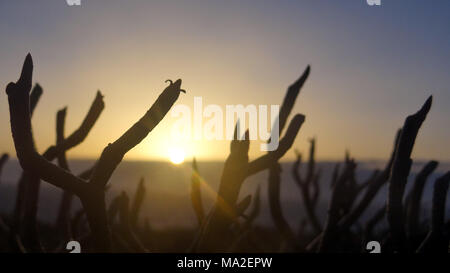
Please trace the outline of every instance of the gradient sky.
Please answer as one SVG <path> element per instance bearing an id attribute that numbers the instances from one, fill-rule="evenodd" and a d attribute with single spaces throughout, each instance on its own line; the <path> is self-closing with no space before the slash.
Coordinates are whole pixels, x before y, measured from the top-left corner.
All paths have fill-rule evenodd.
<path id="1" fill-rule="evenodd" d="M 369 7 L 364 0 L 257 1 L 171 0 L 152 1 L 82 0 L 82 7 L 68 7 L 64 0 L 40 1 L 0 0 L 0 85 L 4 88 L 8 82 L 17 80 L 25 55 L 30 51 L 34 60 L 34 80 L 43 86 L 44 92 L 33 118 L 35 139 L 40 152 L 55 142 L 55 116 L 58 109 L 68 105 L 66 135 L 79 125 L 98 89 L 105 95 L 106 109 L 84 143 L 69 152 L 70 158 L 98 157 L 105 145 L 118 137 L 145 113 L 165 86 L 164 80 L 182 78 L 187 94 L 180 96 L 178 103 L 192 105 L 194 96 L 203 96 L 203 104 L 280 104 L 287 87 L 300 75 L 309 63 L 313 68 L 293 111 L 306 114 L 306 120 L 295 143 L 296 149 L 307 151 L 309 137 L 317 136 L 318 141 L 317 155 L 319 159 L 341 159 L 348 148 L 357 159 L 385 159 L 390 151 L 395 133 L 407 115 L 416 111 L 430 94 L 434 94 L 434 104 L 417 140 L 413 157 L 423 159 L 450 160 L 450 1 L 382 0 L 382 7 Z M 196 141 L 176 143 L 169 137 L 171 124 L 176 120 L 168 116 L 142 143 L 127 154 L 126 159 L 166 159 L 170 146 L 184 146 L 188 155 L 207 160 L 225 158 L 229 149 L 229 141 Z M 10 132 L 7 99 L 3 90 L 0 94 L 0 150 L 15 154 Z M 259 154 L 259 145 L 251 144 L 251 158 Z M 292 159 L 295 155 L 291 150 L 285 159 Z"/>

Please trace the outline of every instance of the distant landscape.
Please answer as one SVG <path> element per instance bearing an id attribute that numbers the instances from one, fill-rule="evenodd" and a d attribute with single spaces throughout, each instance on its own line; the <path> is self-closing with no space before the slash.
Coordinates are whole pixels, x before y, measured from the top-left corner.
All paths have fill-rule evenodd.
<path id="1" fill-rule="evenodd" d="M 140 161 L 124 161 L 119 166 L 111 179 L 111 187 L 108 191 L 107 196 L 108 201 L 124 190 L 132 197 L 141 177 L 144 177 L 147 190 L 147 195 L 142 208 L 141 220 L 148 218 L 152 227 L 159 229 L 185 227 L 196 227 L 196 220 L 190 199 L 190 182 L 192 170 L 190 161 L 179 165 L 174 165 L 170 162 Z M 286 171 L 282 173 L 281 198 L 283 210 L 287 219 L 293 227 L 297 227 L 301 218 L 305 217 L 300 192 L 291 175 L 292 162 L 284 162 L 281 167 Z M 3 213 L 11 211 L 15 200 L 16 186 L 21 170 L 16 160 L 11 160 L 5 167 L 2 182 L 0 186 L 0 206 Z M 61 190 L 44 182 L 41 187 L 41 195 L 38 214 L 40 220 L 50 223 L 54 222 L 62 194 Z M 242 188 L 241 196 L 254 193 L 258 183 L 262 185 L 261 198 L 261 212 L 255 223 L 266 226 L 273 226 L 268 207 L 267 194 L 267 171 L 249 178 Z M 329 161 L 325 162 L 318 162 L 317 168 L 323 170 L 323 177 L 320 182 L 322 189 L 319 203 L 317 209 L 317 213 L 323 221 L 325 220 L 329 197 L 331 193 L 330 185 L 331 175 L 334 166 L 337 162 Z M 223 166 L 223 162 L 203 162 L 198 162 L 200 174 L 216 192 Z M 382 168 L 385 162 L 379 161 L 358 162 L 357 174 L 359 182 L 365 180 L 374 168 Z M 387 184 L 380 191 L 369 208 L 367 214 L 360 218 L 364 220 L 373 216 L 373 210 L 381 207 L 386 200 Z M 423 196 L 423 215 L 428 219 L 430 210 L 433 183 L 427 183 Z M 73 160 L 69 163 L 74 172 L 80 172 L 93 164 L 93 160 Z M 444 171 L 450 169 L 450 163 L 441 163 L 437 170 L 429 177 L 430 182 L 441 176 Z M 216 196 L 208 196 L 205 189 L 202 189 L 205 208 L 210 208 Z M 420 161 L 414 164 L 409 181 L 413 181 L 418 170 L 425 164 Z M 74 198 L 74 212 L 80 208 L 78 200 Z M 409 182 L 407 189 L 411 186 Z"/>

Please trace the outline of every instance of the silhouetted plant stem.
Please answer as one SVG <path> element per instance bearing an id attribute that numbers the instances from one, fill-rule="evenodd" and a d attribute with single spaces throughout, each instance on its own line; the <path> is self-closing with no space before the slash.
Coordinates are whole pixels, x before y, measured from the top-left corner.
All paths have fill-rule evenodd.
<path id="1" fill-rule="evenodd" d="M 61 235 L 60 235 L 63 242 L 69 240 L 72 236 L 70 222 L 70 213 L 71 205 L 73 194 L 68 191 L 63 191 L 63 195 L 61 200 L 56 222 L 56 226 Z M 65 123 L 67 108 L 63 108 L 63 109 L 57 112 L 56 125 L 56 144 L 58 145 L 64 141 L 64 133 Z M 58 166 L 63 169 L 70 171 L 65 152 L 61 152 L 57 157 Z"/>
<path id="2" fill-rule="evenodd" d="M 345 198 L 347 197 L 345 192 L 346 188 L 345 185 L 350 178 L 353 173 L 356 166 L 353 160 L 348 160 L 345 167 L 344 171 L 338 179 L 333 189 L 329 206 L 327 217 L 319 247 L 319 252 L 332 252 L 336 251 L 335 246 L 336 242 L 338 238 L 339 234 L 338 222 L 341 216 L 341 211 L 342 207 L 346 202 Z"/>
<path id="3" fill-rule="evenodd" d="M 445 228 L 444 224 L 445 218 L 446 199 L 450 181 L 450 172 L 447 172 L 446 174 L 437 179 L 434 185 L 433 197 L 432 210 L 432 217 L 430 230 L 427 236 L 417 251 L 419 252 L 448 253 L 449 243 L 449 238 L 445 234 Z"/>
<path id="4" fill-rule="evenodd" d="M 42 251 L 39 241 L 37 227 L 37 214 L 39 198 L 40 180 L 39 176 L 31 173 L 24 176 L 29 178 L 26 186 L 26 193 L 24 217 L 24 242 L 25 246 L 31 248 L 34 252 L 38 252 Z M 83 121 L 80 127 L 76 130 L 67 138 L 62 137 L 57 144 L 48 148 L 43 154 L 43 156 L 46 160 L 51 161 L 67 150 L 81 143 L 85 138 L 94 125 L 104 108 L 103 97 L 99 91 L 96 96 L 86 117 Z M 62 116 L 61 112 L 57 118 L 57 135 L 60 134 L 58 127 L 62 127 L 58 122 L 61 122 Z M 69 170 L 68 169 L 67 161 L 63 162 L 63 169 Z"/>
<path id="5" fill-rule="evenodd" d="M 21 222 L 23 218 L 24 210 L 26 195 L 26 181 L 28 181 L 28 175 L 24 172 L 22 172 L 20 177 L 18 181 L 17 192 L 15 201 L 15 205 L 13 211 L 13 216 L 12 227 L 11 231 L 15 233 L 19 233 L 20 231 Z M 39 100 L 42 95 L 43 91 L 40 85 L 36 84 L 33 88 L 30 95 L 30 118 L 32 117 Z"/>
<path id="6" fill-rule="evenodd" d="M 406 222 L 406 229 L 408 237 L 410 240 L 419 233 L 419 215 L 421 204 L 422 196 L 425 184 L 430 174 L 436 169 L 438 165 L 438 161 L 431 161 L 427 163 L 417 175 L 415 179 L 414 183 L 409 195 L 407 207 Z"/>
<path id="7" fill-rule="evenodd" d="M 146 193 L 145 182 L 144 184 L 144 180 L 143 176 L 140 180 L 134 196 L 133 202 L 131 206 L 130 217 L 129 215 L 130 221 L 129 219 L 131 227 L 136 228 L 138 223 L 139 216 Z"/>
<path id="8" fill-rule="evenodd" d="M 112 238 L 114 251 L 118 251 L 137 252 L 148 252 L 145 248 L 140 242 L 135 235 L 132 229 L 130 215 L 131 217 L 129 204 L 130 202 L 129 198 L 126 192 L 122 191 L 122 193 L 114 198 L 110 204 L 107 212 L 109 225 L 112 227 Z M 118 224 L 115 224 L 114 220 L 118 215 Z"/>
<path id="9" fill-rule="evenodd" d="M 88 183 L 84 180 L 49 162 L 46 156 L 40 156 L 36 151 L 33 140 L 30 117 L 29 93 L 31 88 L 33 65 L 31 55 L 28 54 L 25 60 L 21 75 L 17 82 L 8 84 L 6 91 L 10 108 L 11 128 L 18 159 L 23 169 L 60 188 L 71 191 L 79 197 L 85 209 L 93 236 L 96 251 L 110 251 L 110 234 L 107 224 L 104 196 L 104 190 L 107 182 L 115 168 L 119 164 L 126 152 L 139 143 L 159 122 L 164 116 L 178 97 L 180 92 L 181 80 L 172 83 L 163 92 L 147 113 L 119 139 L 105 148 Z M 82 134 L 76 134 L 76 137 L 69 137 L 64 141 L 64 145 L 58 145 L 48 153 L 56 155 L 63 150 L 78 144 Z"/>
<path id="10" fill-rule="evenodd" d="M 4 221 L 2 217 L 0 215 L 0 230 L 1 234 L 8 234 L 10 233 L 10 229 Z M 2 180 L 2 172 L 3 168 L 9 157 L 9 155 L 5 153 L 0 158 L 0 184 Z"/>
<path id="11" fill-rule="evenodd" d="M 5 164 L 9 158 L 9 155 L 6 153 L 4 153 L 0 158 L 0 183 L 2 180 L 2 172 Z"/>
<path id="12" fill-rule="evenodd" d="M 61 239 L 65 242 L 75 237 L 72 232 L 71 220 L 71 213 L 73 193 L 64 189 L 60 204 L 59 209 L 56 220 L 56 225 L 57 230 L 61 233 Z M 65 120 L 67 112 L 67 107 L 57 112 L 56 133 L 56 145 L 60 145 L 64 141 L 65 137 L 64 136 Z M 67 160 L 65 151 L 58 154 L 57 159 L 58 166 L 63 169 L 70 171 L 69 166 Z M 78 175 L 81 179 L 85 180 L 89 179 L 90 175 L 92 174 L 93 168 L 91 168 Z"/>
<path id="13" fill-rule="evenodd" d="M 299 94 L 301 89 L 308 78 L 310 73 L 310 68 L 309 64 L 303 73 L 293 84 L 288 87 L 286 94 L 283 100 L 279 115 L 279 131 L 280 136 L 284 128 L 287 123 L 288 118 L 294 106 L 296 100 Z"/>
<path id="14" fill-rule="evenodd" d="M 216 202 L 205 221 L 198 238 L 194 243 L 193 250 L 202 252 L 209 251 L 217 252 L 226 251 L 233 236 L 229 229 L 230 225 L 236 221 L 236 203 L 242 184 L 247 177 L 258 172 L 271 167 L 290 149 L 300 128 L 304 121 L 304 115 L 297 114 L 291 121 L 284 137 L 279 141 L 279 145 L 277 150 L 269 152 L 253 161 L 249 161 L 248 157 L 249 143 L 249 133 L 247 130 L 243 140 L 238 140 L 237 132 L 238 124 L 235 129 L 234 138 L 231 142 L 230 149 L 230 154 L 225 163 L 220 183 Z"/>
<path id="15" fill-rule="evenodd" d="M 254 174 L 262 170 L 269 168 L 268 164 L 271 162 L 277 162 L 269 157 L 274 157 L 281 158 L 291 146 L 285 144 L 291 143 L 295 139 L 296 133 L 304 120 L 304 116 L 297 114 L 293 119 L 290 124 L 284 137 L 279 143 L 278 149 L 274 151 L 270 152 L 263 156 L 251 162 L 249 166 L 249 175 Z M 292 110 L 299 93 L 304 84 L 308 78 L 310 73 L 310 68 L 309 64 L 303 73 L 293 84 L 288 87 L 287 91 L 280 109 L 278 121 L 279 133 L 280 137 L 287 123 L 287 121 L 289 116 Z M 294 121 L 294 124 L 298 124 L 298 128 L 292 127 Z M 301 118 L 303 120 L 300 122 Z M 295 130 L 295 134 L 293 133 Z"/>
<path id="16" fill-rule="evenodd" d="M 340 164 L 338 163 L 336 163 L 333 170 L 332 177 L 330 185 L 331 190 L 333 187 L 334 189 L 334 185 L 335 185 L 337 181 L 339 176 Z"/>
<path id="17" fill-rule="evenodd" d="M 240 201 L 236 204 L 235 211 L 236 217 L 237 217 L 241 216 L 245 218 L 245 214 L 244 214 L 246 210 L 247 210 L 251 203 L 252 196 L 251 195 L 247 195 Z"/>
<path id="18" fill-rule="evenodd" d="M 72 202 L 74 195 L 72 192 L 65 190 L 64 189 L 62 198 L 60 204 L 55 226 L 56 226 L 58 230 L 62 232 L 62 237 L 66 241 L 73 238 L 77 237 L 73 229 L 74 228 L 71 219 Z M 89 168 L 91 169 L 86 170 L 77 176 L 84 180 L 88 180 L 92 174 L 93 168 Z"/>
<path id="19" fill-rule="evenodd" d="M 260 198 L 261 192 L 259 184 L 254 194 L 254 198 L 252 198 L 253 202 L 253 205 L 250 212 L 247 217 L 247 220 L 243 228 L 246 228 L 246 226 L 251 226 L 251 225 L 255 220 L 259 214 L 260 213 L 261 201 L 261 196 Z"/>
<path id="20" fill-rule="evenodd" d="M 23 245 L 21 237 L 21 233 L 25 225 L 22 223 L 24 215 L 26 197 L 27 193 L 27 182 L 30 179 L 29 174 L 23 171 L 18 181 L 17 192 L 15 201 L 15 205 L 13 211 L 13 218 L 11 226 L 9 238 L 11 249 L 16 252 L 20 252 L 22 253 L 26 251 Z M 35 84 L 31 92 L 30 97 L 30 118 L 32 117 L 39 100 L 42 95 L 43 91 L 39 84 Z"/>
<path id="21" fill-rule="evenodd" d="M 401 133 L 401 130 L 398 130 L 395 139 L 390 158 L 383 171 L 379 175 L 373 176 L 370 180 L 369 178 L 369 183 L 363 197 L 358 204 L 349 214 L 342 218 L 339 223 L 340 229 L 346 230 L 354 223 L 355 223 L 367 208 L 370 204 L 376 195 L 382 187 L 388 181 L 391 171 L 395 155 L 395 151 L 399 141 Z"/>
<path id="22" fill-rule="evenodd" d="M 389 182 L 389 190 L 387 212 L 387 217 L 390 228 L 390 240 L 389 242 L 393 251 L 405 251 L 405 235 L 403 213 L 403 206 L 402 201 L 405 188 L 412 163 L 411 154 L 418 132 L 431 107 L 432 101 L 432 97 L 430 96 L 422 107 L 417 113 L 407 117 L 405 121 L 397 148 L 395 157 Z"/>
<path id="23" fill-rule="evenodd" d="M 279 142 L 278 150 L 271 151 L 264 155 L 248 163 L 247 173 L 247 177 L 269 168 L 272 163 L 278 161 L 291 147 L 299 130 L 305 119 L 304 115 L 296 114 L 290 123 L 285 135 Z"/>
<path id="24" fill-rule="evenodd" d="M 115 222 L 116 217 L 119 213 L 122 199 L 121 200 L 122 196 L 121 195 L 117 195 L 119 196 L 114 197 L 110 203 L 107 210 L 107 218 L 110 226 L 114 225 L 114 220 Z"/>
<path id="25" fill-rule="evenodd" d="M 177 100 L 181 91 L 181 80 L 179 79 L 164 90 L 151 107 L 140 120 L 136 123 L 114 142 L 105 147 L 98 161 L 91 180 L 93 184 L 100 187 L 104 187 L 115 169 L 127 152 L 142 141 L 159 123 Z"/>
<path id="26" fill-rule="evenodd" d="M 138 239 L 134 233 L 131 226 L 130 217 L 129 201 L 130 202 L 128 195 L 124 192 L 122 192 L 121 197 L 121 203 L 119 216 L 120 220 L 120 226 L 121 232 L 124 236 L 129 246 L 133 248 L 134 251 L 139 252 L 148 252 L 142 244 Z"/>
<path id="27" fill-rule="evenodd" d="M 233 236 L 229 229 L 231 224 L 236 221 L 236 203 L 242 183 L 247 177 L 266 169 L 269 169 L 278 164 L 278 160 L 284 155 L 291 146 L 300 128 L 304 121 L 304 115 L 297 114 L 291 121 L 285 135 L 280 141 L 277 149 L 269 152 L 253 161 L 249 162 L 248 156 L 249 142 L 249 136 L 247 131 L 243 140 L 239 142 L 236 127 L 234 139 L 231 143 L 229 156 L 226 160 L 219 187 L 217 201 L 205 221 L 197 241 L 194 244 L 194 250 L 202 252 L 207 251 L 226 251 Z M 309 65 L 304 73 L 294 84 L 289 87 L 281 108 L 278 122 L 280 135 L 283 130 L 298 94 L 309 74 Z"/>
<path id="28" fill-rule="evenodd" d="M 250 198 L 248 199 L 253 199 L 253 205 L 249 214 L 244 216 L 246 220 L 244 223 L 241 227 L 238 235 L 235 239 L 230 245 L 229 250 L 229 252 L 235 252 L 235 251 L 245 239 L 249 240 L 252 235 L 251 233 L 252 229 L 253 223 L 259 214 L 260 212 L 260 187 L 259 184 L 254 195 L 254 198 Z M 250 197 L 252 196 L 248 196 L 246 197 Z"/>
<path id="29" fill-rule="evenodd" d="M 297 238 L 294 232 L 293 232 L 285 218 L 284 219 L 281 206 L 280 195 L 280 177 L 281 169 L 280 165 L 277 163 L 273 164 L 269 170 L 269 185 L 268 190 L 269 202 L 269 206 L 272 218 L 276 227 L 279 231 L 283 238 L 286 244 L 287 244 L 293 249 L 298 249 Z"/>
<path id="30" fill-rule="evenodd" d="M 195 157 L 193 159 L 192 166 L 191 187 L 191 200 L 193 208 L 196 215 L 199 226 L 201 226 L 202 225 L 205 218 L 205 214 L 201 195 L 201 178 L 198 169 L 197 163 Z"/>
<path id="31" fill-rule="evenodd" d="M 269 195 L 269 206 L 271 209 L 271 214 L 277 228 L 284 237 L 285 242 L 293 249 L 298 248 L 295 238 L 296 238 L 295 234 L 282 213 L 280 202 L 280 172 L 281 170 L 279 166 L 278 161 L 274 161 L 269 168 L 269 181 L 268 185 Z M 278 124 L 279 124 L 279 135 L 281 135 L 287 122 L 289 116 L 293 108 L 301 89 L 308 78 L 310 73 L 310 68 L 309 64 L 303 74 L 291 85 L 288 88 L 280 109 Z M 273 202 L 279 202 L 276 204 Z M 274 193 L 271 192 L 273 189 Z"/>
<path id="32" fill-rule="evenodd" d="M 320 173 L 315 174 L 315 162 L 314 158 L 315 150 L 315 141 L 313 138 L 310 143 L 311 143 L 310 148 L 308 168 L 307 174 L 305 179 L 302 178 L 299 172 L 300 167 L 301 163 L 301 155 L 297 152 L 297 159 L 293 166 L 292 171 L 294 179 L 299 187 L 303 198 L 302 198 L 306 213 L 310 223 L 312 226 L 315 232 L 319 234 L 323 230 L 315 212 L 315 205 L 317 204 L 320 188 L 318 184 Z M 314 189 L 313 196 L 310 196 L 310 187 Z"/>

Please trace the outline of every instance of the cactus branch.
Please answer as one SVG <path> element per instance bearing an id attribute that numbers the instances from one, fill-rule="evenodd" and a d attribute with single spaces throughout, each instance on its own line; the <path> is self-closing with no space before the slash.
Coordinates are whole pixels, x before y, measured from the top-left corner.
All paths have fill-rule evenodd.
<path id="1" fill-rule="evenodd" d="M 279 145 L 277 150 L 271 151 L 264 155 L 250 162 L 248 166 L 247 176 L 249 176 L 269 168 L 271 164 L 277 162 L 291 147 L 295 139 L 300 128 L 305 120 L 304 116 L 300 114 L 296 114 L 291 121 L 284 137 L 280 140 Z"/>
<path id="2" fill-rule="evenodd" d="M 10 109 L 11 129 L 16 150 L 19 161 L 24 171 L 29 172 L 59 188 L 73 192 L 79 197 L 86 212 L 97 251 L 110 251 L 110 233 L 107 225 L 104 189 L 110 176 L 126 152 L 140 142 L 159 122 L 178 98 L 181 80 L 179 80 L 167 87 L 144 117 L 115 142 L 107 147 L 102 154 L 93 173 L 89 183 L 65 170 L 49 162 L 47 157 L 39 155 L 34 146 L 30 116 L 30 93 L 33 69 L 33 62 L 29 53 L 25 60 L 20 78 L 17 82 L 8 84 L 6 90 Z M 74 133 L 75 137 L 65 139 L 62 146 L 58 145 L 53 148 L 57 153 L 49 152 L 47 156 L 54 155 L 84 139 L 84 129 Z M 84 128 L 91 128 L 93 123 L 86 120 L 97 119 L 99 113 L 95 111 L 93 115 L 88 114 L 89 118 L 85 118 Z M 103 102 L 100 95 L 98 106 L 103 110 Z"/>
<path id="3" fill-rule="evenodd" d="M 279 131 L 280 136 L 287 122 L 288 117 L 292 110 L 295 102 L 301 89 L 308 78 L 310 73 L 310 66 L 308 65 L 302 75 L 291 85 L 288 88 L 280 109 L 279 118 Z"/>
<path id="4" fill-rule="evenodd" d="M 130 223 L 131 227 L 136 228 L 138 223 L 139 214 L 141 210 L 142 206 L 146 193 L 145 182 L 143 176 L 140 180 L 134 196 L 133 202 L 131 206 L 130 217 Z"/>
<path id="5" fill-rule="evenodd" d="M 405 121 L 396 151 L 396 154 L 393 163 L 391 175 L 389 181 L 389 188 L 387 212 L 387 217 L 390 227 L 391 243 L 394 251 L 403 251 L 405 248 L 405 238 L 403 214 L 403 206 L 402 201 L 405 188 L 412 163 L 411 154 L 418 132 L 428 113 L 432 104 L 432 96 L 430 96 L 420 110 L 416 113 L 407 117 Z"/>
<path id="6" fill-rule="evenodd" d="M 319 247 L 319 252 L 332 252 L 334 244 L 338 237 L 339 231 L 338 222 L 341 216 L 341 212 L 342 208 L 346 201 L 347 196 L 345 191 L 346 189 L 345 185 L 348 181 L 352 175 L 356 166 L 353 160 L 347 160 L 346 165 L 344 170 L 338 179 L 333 189 L 330 202 L 326 221 L 322 235 Z"/>
<path id="7" fill-rule="evenodd" d="M 407 208 L 406 219 L 406 224 L 407 234 L 410 238 L 418 234 L 419 230 L 419 215 L 421 204 L 422 196 L 425 184 L 428 178 L 438 165 L 438 161 L 431 161 L 427 163 L 417 175 L 415 179 L 414 183 L 409 196 L 410 196 Z"/>
<path id="8" fill-rule="evenodd" d="M 178 98 L 180 93 L 181 79 L 180 79 L 167 87 L 160 95 L 151 107 L 139 121 L 137 122 L 120 137 L 114 142 L 108 145 L 103 151 L 91 178 L 90 183 L 93 183 L 97 187 L 104 188 L 112 174 L 127 152 L 141 142 L 159 123 L 164 117 Z"/>
<path id="9" fill-rule="evenodd" d="M 205 218 L 205 216 L 203 204 L 201 196 L 201 178 L 198 169 L 197 163 L 195 157 L 193 159 L 192 166 L 191 187 L 191 200 L 194 211 L 196 215 L 199 226 L 201 226 Z"/>
<path id="10" fill-rule="evenodd" d="M 292 230 L 284 216 L 282 212 L 280 197 L 280 185 L 281 181 L 280 177 L 281 169 L 280 165 L 277 163 L 270 168 L 269 173 L 269 186 L 268 188 L 269 204 L 271 215 L 276 227 L 279 231 L 285 242 L 285 243 L 289 244 L 292 249 L 296 249 L 299 247 L 297 243 L 297 239 L 295 234 Z"/>
<path id="11" fill-rule="evenodd" d="M 300 189 L 302 196 L 303 203 L 310 223 L 316 233 L 320 233 L 322 229 L 320 222 L 316 214 L 315 210 L 315 206 L 317 203 L 319 192 L 319 187 L 318 183 L 320 175 L 319 172 L 315 175 L 315 162 L 314 158 L 315 150 L 315 141 L 313 138 L 311 141 L 307 173 L 306 178 L 303 180 L 300 174 L 301 156 L 298 152 L 297 154 L 297 158 L 293 166 L 292 171 L 293 177 Z M 314 190 L 313 195 L 311 197 L 310 187 Z"/>
<path id="12" fill-rule="evenodd" d="M 418 252 L 448 253 L 449 239 L 445 234 L 445 228 L 444 224 L 445 218 L 446 199 L 449 186 L 450 182 L 450 172 L 448 172 L 437 179 L 434 185 L 433 197 L 432 206 L 432 214 L 431 227 L 429 232 L 427 236 L 417 251 Z"/>
<path id="13" fill-rule="evenodd" d="M 6 153 L 4 153 L 0 158 L 0 183 L 1 181 L 2 177 L 1 179 L 2 171 L 3 169 L 5 164 L 9 158 L 9 155 Z"/>

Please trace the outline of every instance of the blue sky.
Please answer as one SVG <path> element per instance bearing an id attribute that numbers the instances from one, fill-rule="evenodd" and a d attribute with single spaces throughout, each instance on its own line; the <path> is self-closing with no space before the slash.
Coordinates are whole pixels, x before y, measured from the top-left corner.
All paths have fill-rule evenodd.
<path id="1" fill-rule="evenodd" d="M 434 97 L 434 105 L 420 133 L 414 153 L 415 158 L 450 160 L 450 106 L 450 1 L 383 0 L 380 7 L 368 7 L 365 0 L 257 1 L 198 1 L 82 0 L 82 7 L 68 7 L 64 0 L 40 1 L 0 0 L 0 85 L 5 86 L 9 81 L 16 80 L 26 53 L 31 52 L 35 62 L 35 78 L 44 88 L 45 93 L 38 107 L 33 123 L 38 146 L 42 149 L 54 142 L 54 123 L 56 110 L 69 106 L 67 131 L 71 131 L 78 124 L 99 88 L 105 95 L 106 108 L 99 122 L 84 144 L 69 153 L 74 157 L 97 157 L 104 145 L 112 141 L 142 115 L 164 87 L 166 78 L 182 78 L 187 93 L 178 103 L 192 104 L 194 96 L 201 96 L 210 104 L 280 104 L 287 86 L 298 77 L 309 63 L 312 67 L 311 75 L 293 110 L 307 115 L 306 122 L 295 144 L 302 151 L 306 151 L 308 137 L 318 137 L 318 156 L 322 159 L 338 159 L 349 149 L 358 159 L 387 158 L 396 129 L 401 126 L 406 115 L 415 112 L 431 93 Z M 166 148 L 172 145 L 166 136 L 172 122 L 169 117 L 153 134 L 127 156 L 132 159 L 165 158 Z M 187 143 L 191 148 L 186 154 L 206 159 L 220 159 L 225 157 L 229 146 L 224 142 L 202 143 Z M 0 123 L 4 129 L 9 127 L 8 108 L 5 93 L 0 93 Z M 0 136 L 0 149 L 14 153 L 10 134 L 8 130 Z M 258 145 L 254 145 L 250 155 L 258 155 Z"/>

